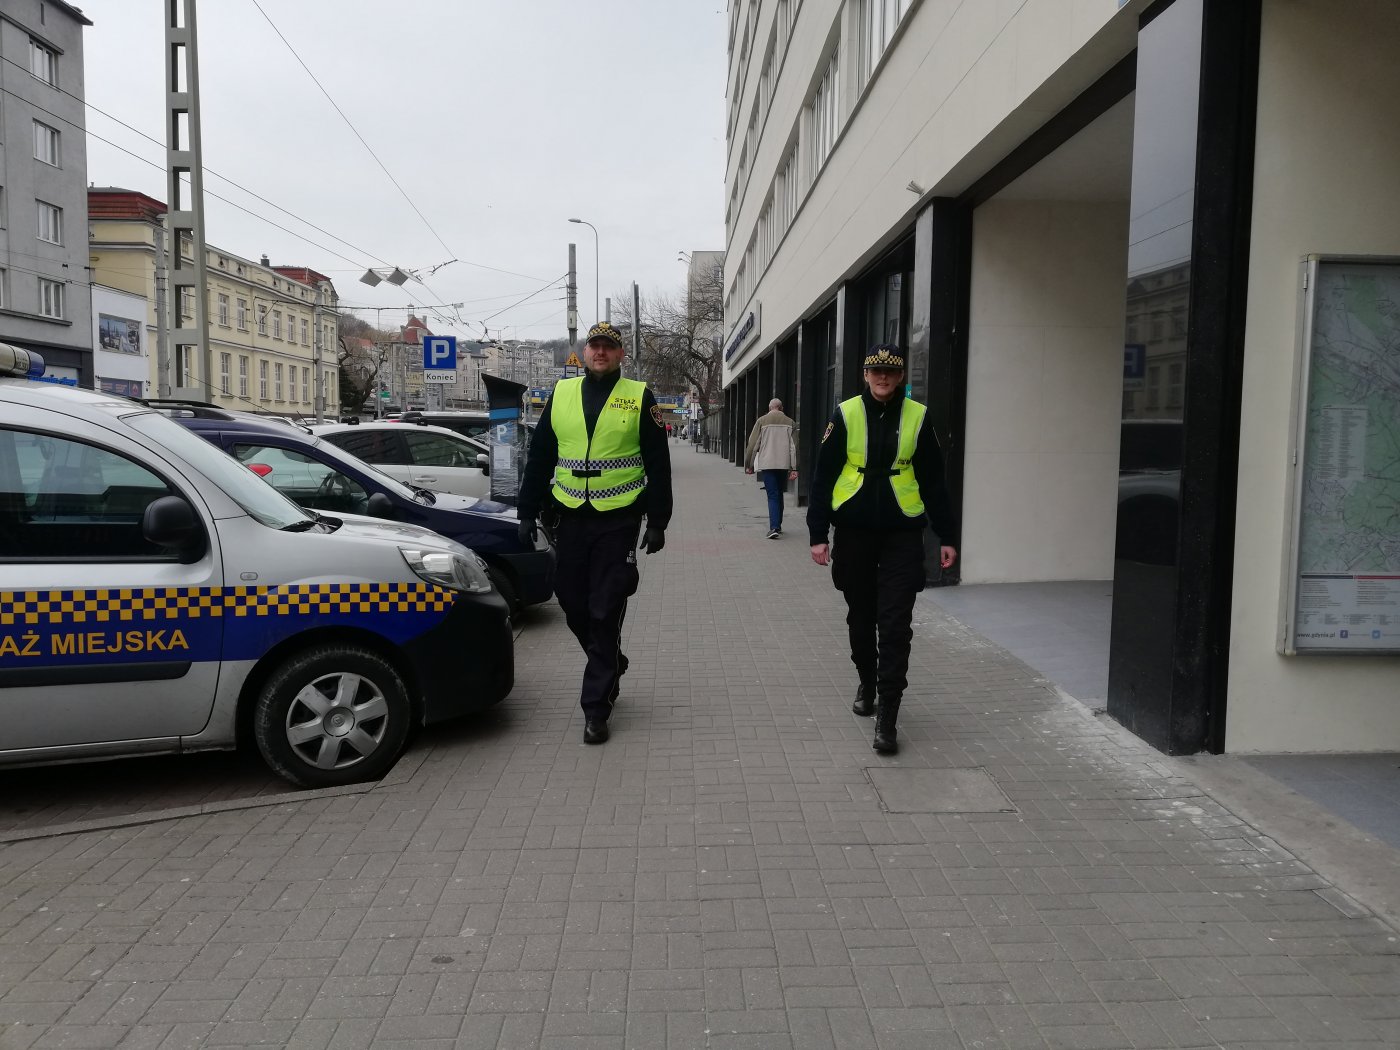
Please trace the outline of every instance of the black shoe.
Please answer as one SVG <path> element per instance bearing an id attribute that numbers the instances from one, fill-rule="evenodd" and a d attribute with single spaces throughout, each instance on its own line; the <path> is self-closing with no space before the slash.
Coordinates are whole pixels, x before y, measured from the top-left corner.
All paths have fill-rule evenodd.
<path id="1" fill-rule="evenodd" d="M 881 754 L 895 754 L 898 750 L 896 724 L 899 701 L 883 700 L 878 706 L 873 744 L 873 750 Z"/>
<path id="2" fill-rule="evenodd" d="M 775 528 L 770 530 L 767 534 L 767 538 L 773 540 L 777 539 L 780 535 L 780 530 Z"/>
<path id="3" fill-rule="evenodd" d="M 603 719 L 587 719 L 584 728 L 584 742 L 588 744 L 600 744 L 607 741 L 610 735 L 607 721 Z"/>
<path id="4" fill-rule="evenodd" d="M 876 687 L 873 683 L 869 684 L 862 682 L 858 688 L 855 700 L 852 706 L 853 713 L 862 717 L 869 717 L 876 712 Z"/>

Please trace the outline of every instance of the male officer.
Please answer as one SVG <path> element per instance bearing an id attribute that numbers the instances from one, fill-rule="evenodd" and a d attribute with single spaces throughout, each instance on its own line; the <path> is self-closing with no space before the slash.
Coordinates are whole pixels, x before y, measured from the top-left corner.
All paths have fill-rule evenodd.
<path id="1" fill-rule="evenodd" d="M 580 698 L 585 719 L 584 742 L 597 745 L 609 739 L 608 720 L 628 663 L 619 646 L 627 599 L 638 587 L 636 548 L 643 514 L 648 524 L 641 545 L 650 555 L 661 550 L 672 511 L 671 471 L 664 422 L 652 394 L 643 383 L 620 376 L 625 353 L 620 331 L 602 321 L 590 328 L 584 351 L 585 376 L 559 381 L 536 426 L 518 499 L 520 540 L 533 545 L 537 532 L 536 521 L 549 498 L 551 511 L 557 513 L 555 590 L 564 614 L 587 657 Z"/>
<path id="2" fill-rule="evenodd" d="M 845 596 L 851 653 L 860 682 L 852 709 L 859 716 L 877 715 L 873 749 L 886 755 L 897 751 L 896 720 L 907 678 L 914 600 L 924 585 L 922 529 L 930 524 L 941 541 L 940 560 L 945 570 L 955 561 L 957 523 L 945 483 L 941 452 L 925 406 L 904 397 L 904 356 L 898 347 L 882 343 L 871 348 L 864 362 L 865 392 L 841 403 L 827 426 L 818 456 L 808 515 L 812 560 L 820 566 L 832 562 L 833 583 Z M 835 548 L 828 547 L 828 526 L 835 521 Z"/>

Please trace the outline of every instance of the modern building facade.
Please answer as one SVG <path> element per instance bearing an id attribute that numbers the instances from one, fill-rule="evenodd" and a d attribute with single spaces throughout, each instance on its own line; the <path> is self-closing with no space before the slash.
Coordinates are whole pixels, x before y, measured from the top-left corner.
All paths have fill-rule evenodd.
<path id="1" fill-rule="evenodd" d="M 304 266 L 273 266 L 265 256 L 257 263 L 212 246 L 207 249 L 209 339 L 214 375 L 203 376 L 198 361 L 171 358 L 162 363 L 158 349 L 160 276 L 164 264 L 166 204 L 139 192 L 117 188 L 92 188 L 89 192 L 90 277 L 94 285 L 140 297 L 146 305 L 139 317 L 112 317 L 108 326 L 114 331 L 124 323 L 145 329 L 150 345 L 147 396 L 190 396 L 226 407 L 294 416 L 338 418 L 339 411 L 337 291 L 328 277 Z M 97 384 L 122 377 L 97 375 Z"/>
<path id="2" fill-rule="evenodd" d="M 780 396 L 798 419 L 805 468 L 835 403 L 860 389 L 860 357 L 872 342 L 897 342 L 908 354 L 911 393 L 931 406 L 965 529 L 960 582 L 1113 580 L 1108 714 L 1166 752 L 1400 750 L 1400 446 L 1400 225 L 1390 189 L 1400 168 L 1399 81 L 1400 7 L 1382 0 L 1033 0 L 1012 4 L 922 0 L 742 0 L 731 5 L 724 364 L 727 450 L 732 458 L 769 397 Z"/>
<path id="3" fill-rule="evenodd" d="M 78 9 L 61 0 L 7 0 L 0 8 L 0 340 L 40 352 L 51 376 L 94 386 L 90 288 L 87 270 L 87 168 L 85 140 L 83 30 L 92 24 Z"/>

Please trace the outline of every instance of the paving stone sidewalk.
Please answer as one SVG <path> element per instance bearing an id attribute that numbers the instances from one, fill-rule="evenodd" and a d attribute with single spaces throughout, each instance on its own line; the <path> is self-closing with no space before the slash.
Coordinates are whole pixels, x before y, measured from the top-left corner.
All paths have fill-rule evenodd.
<path id="1" fill-rule="evenodd" d="M 898 757 L 882 759 L 869 750 L 870 722 L 852 717 L 843 608 L 826 572 L 811 565 L 797 511 L 780 541 L 764 539 L 763 495 L 752 479 L 717 458 L 672 445 L 679 510 L 664 553 L 648 558 L 624 635 L 631 663 L 608 745 L 585 747 L 576 702 L 581 659 L 556 607 L 543 609 L 519 639 L 516 693 L 487 718 L 437 731 L 419 746 L 412 774 L 366 792 L 0 845 L 0 1047 L 194 1048 L 198 1047 L 719 1048 L 971 1048 L 1400 1047 L 1400 940 L 1391 929 L 1175 772 L 1179 768 L 1046 687 L 1027 668 L 921 599 Z M 971 789 L 952 791 L 953 770 Z"/>

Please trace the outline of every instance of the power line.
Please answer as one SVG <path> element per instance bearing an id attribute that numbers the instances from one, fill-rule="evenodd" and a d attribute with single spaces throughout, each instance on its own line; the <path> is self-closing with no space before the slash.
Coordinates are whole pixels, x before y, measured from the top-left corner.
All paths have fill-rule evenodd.
<path id="1" fill-rule="evenodd" d="M 494 318 L 519 306 L 545 291 L 553 287 L 557 281 L 567 276 L 567 272 L 558 278 L 553 279 L 548 282 L 542 287 L 507 307 L 497 311 L 483 319 L 481 323 L 494 319 Z"/>
<path id="2" fill-rule="evenodd" d="M 450 257 L 455 257 L 456 253 L 450 248 L 356 128 L 349 118 L 328 92 L 278 27 L 267 14 L 258 0 L 250 1 L 264 18 L 314 83 L 396 188 Z"/>

